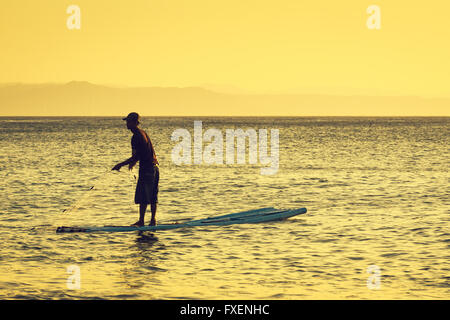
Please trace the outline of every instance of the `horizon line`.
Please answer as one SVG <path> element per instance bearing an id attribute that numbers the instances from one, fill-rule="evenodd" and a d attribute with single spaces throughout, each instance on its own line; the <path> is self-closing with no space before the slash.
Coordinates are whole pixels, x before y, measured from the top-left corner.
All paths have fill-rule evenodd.
<path id="1" fill-rule="evenodd" d="M 213 117 L 220 118 L 450 118 L 450 115 L 435 115 L 431 116 L 419 115 L 372 115 L 374 116 L 368 115 L 307 115 L 309 116 L 295 115 L 290 116 L 282 115 L 268 116 L 260 115 L 257 116 L 253 115 L 229 115 L 225 116 L 221 115 L 157 115 L 153 116 L 147 115 L 140 115 L 140 117 L 147 118 L 165 118 L 169 117 L 186 118 L 209 118 Z M 0 118 L 32 118 L 30 117 L 38 118 L 36 117 L 45 118 L 123 118 L 123 115 L 51 115 L 0 115 Z"/>

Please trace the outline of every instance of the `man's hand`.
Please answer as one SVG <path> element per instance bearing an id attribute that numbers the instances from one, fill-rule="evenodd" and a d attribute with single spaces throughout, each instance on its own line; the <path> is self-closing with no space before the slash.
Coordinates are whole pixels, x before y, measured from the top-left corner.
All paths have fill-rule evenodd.
<path id="1" fill-rule="evenodd" d="M 120 169 L 122 166 L 122 164 L 120 163 L 118 164 L 117 164 L 111 169 L 114 170 L 120 171 Z"/>

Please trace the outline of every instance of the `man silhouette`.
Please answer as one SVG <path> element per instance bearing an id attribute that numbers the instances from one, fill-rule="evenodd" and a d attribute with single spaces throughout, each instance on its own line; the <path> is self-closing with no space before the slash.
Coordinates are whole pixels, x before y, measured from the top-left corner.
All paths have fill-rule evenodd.
<path id="1" fill-rule="evenodd" d="M 131 140 L 132 152 L 132 156 L 128 159 L 114 166 L 112 169 L 119 171 L 122 166 L 129 165 L 129 169 L 131 170 L 139 160 L 139 176 L 135 193 L 135 203 L 140 205 L 140 213 L 139 220 L 131 226 L 144 226 L 144 219 L 148 204 L 151 206 L 151 215 L 150 226 L 156 225 L 157 196 L 158 192 L 159 174 L 158 162 L 156 156 L 152 143 L 148 135 L 145 131 L 138 127 L 140 123 L 140 117 L 138 113 L 132 112 L 126 117 L 122 119 L 126 121 L 127 128 L 133 133 Z"/>

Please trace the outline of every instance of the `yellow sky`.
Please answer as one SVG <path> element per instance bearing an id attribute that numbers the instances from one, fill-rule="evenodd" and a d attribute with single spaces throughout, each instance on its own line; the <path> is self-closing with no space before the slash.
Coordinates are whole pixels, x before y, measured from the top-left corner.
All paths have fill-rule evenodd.
<path id="1" fill-rule="evenodd" d="M 132 0 L 128 1 L 84 0 L 0 0 L 0 83 L 11 82 L 39 83 L 83 80 L 95 83 L 134 86 L 197 86 L 207 84 L 238 87 L 248 91 L 261 93 L 290 92 L 332 94 L 394 94 L 439 97 L 450 97 L 450 2 L 443 0 L 415 1 L 398 0 L 374 1 L 370 0 L 314 1 L 286 0 Z M 69 30 L 66 25 L 67 16 L 66 9 L 72 3 L 81 8 L 81 30 Z M 366 25 L 369 15 L 365 10 L 374 3 L 381 8 L 381 30 L 369 30 Z"/>

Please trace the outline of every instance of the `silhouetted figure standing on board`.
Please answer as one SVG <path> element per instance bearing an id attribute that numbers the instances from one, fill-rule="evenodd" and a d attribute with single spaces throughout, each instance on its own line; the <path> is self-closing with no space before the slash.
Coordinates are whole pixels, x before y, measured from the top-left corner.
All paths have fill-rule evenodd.
<path id="1" fill-rule="evenodd" d="M 129 169 L 131 170 L 139 160 L 139 176 L 136 188 L 135 197 L 135 203 L 140 205 L 140 215 L 139 220 L 132 226 L 143 226 L 146 210 L 149 203 L 151 207 L 152 218 L 151 216 L 150 226 L 156 225 L 157 196 L 158 192 L 159 174 L 158 162 L 156 156 L 152 143 L 146 132 L 138 127 L 140 118 L 139 114 L 132 112 L 125 118 L 127 127 L 133 134 L 131 139 L 132 153 L 132 157 L 114 166 L 112 169 L 119 171 L 122 166 L 129 165 Z"/>

